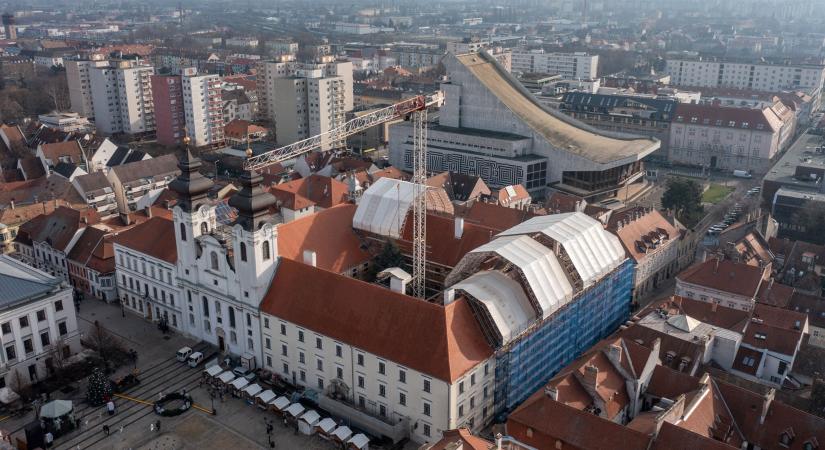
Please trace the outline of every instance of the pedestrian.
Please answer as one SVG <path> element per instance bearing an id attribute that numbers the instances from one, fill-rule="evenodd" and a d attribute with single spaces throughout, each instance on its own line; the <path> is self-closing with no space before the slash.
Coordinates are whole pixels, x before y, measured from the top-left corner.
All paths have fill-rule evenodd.
<path id="1" fill-rule="evenodd" d="M 154 423 L 150 423 L 150 428 L 149 426 L 150 432 L 154 432 L 155 430 L 155 425 Z"/>
<path id="2" fill-rule="evenodd" d="M 157 420 L 156 425 L 156 430 L 159 434 L 161 428 L 161 424 L 160 420 Z"/>
<path id="3" fill-rule="evenodd" d="M 106 404 L 109 415 L 111 416 L 115 414 L 115 406 L 114 402 L 110 399 Z"/>
<path id="4" fill-rule="evenodd" d="M 47 432 L 44 438 L 46 447 L 49 448 L 52 446 L 53 439 L 53 435 L 51 432 Z"/>
<path id="5" fill-rule="evenodd" d="M 108 425 L 104 424 L 103 426 L 103 430 L 106 436 L 109 436 L 110 434 L 110 430 Z"/>
<path id="6" fill-rule="evenodd" d="M 121 425 L 119 429 L 119 433 L 121 433 L 121 435 L 124 431 L 124 425 Z"/>

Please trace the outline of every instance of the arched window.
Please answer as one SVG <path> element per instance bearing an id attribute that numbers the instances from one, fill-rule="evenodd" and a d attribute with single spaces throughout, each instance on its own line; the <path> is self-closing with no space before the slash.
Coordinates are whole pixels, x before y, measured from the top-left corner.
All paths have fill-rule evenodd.
<path id="1" fill-rule="evenodd" d="M 245 243 L 241 242 L 240 245 L 240 255 L 241 261 L 247 261 L 247 251 Z"/>
<path id="2" fill-rule="evenodd" d="M 212 251 L 210 255 L 211 266 L 212 270 L 218 270 L 218 256 L 216 252 Z"/>
<path id="3" fill-rule="evenodd" d="M 206 222 L 202 222 L 200 226 L 201 230 L 201 234 L 208 234 L 208 225 Z"/>
<path id="4" fill-rule="evenodd" d="M 262 250 L 263 260 L 269 260 L 270 258 L 270 248 L 269 241 L 264 241 L 262 245 Z"/>
<path id="5" fill-rule="evenodd" d="M 182 242 L 187 240 L 186 235 L 186 230 L 185 225 L 184 223 L 180 223 L 180 233 Z"/>
<path id="6" fill-rule="evenodd" d="M 230 306 L 228 309 L 229 313 L 229 321 L 230 327 L 235 328 L 236 324 L 235 317 L 234 308 Z"/>

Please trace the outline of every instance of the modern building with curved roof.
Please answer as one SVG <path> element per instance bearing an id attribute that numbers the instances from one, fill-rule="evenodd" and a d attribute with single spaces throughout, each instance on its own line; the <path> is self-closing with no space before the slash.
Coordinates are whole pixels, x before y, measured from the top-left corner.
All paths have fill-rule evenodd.
<path id="1" fill-rule="evenodd" d="M 446 99 L 439 113 L 438 124 L 431 124 L 428 135 L 428 168 L 436 172 L 445 170 L 479 176 L 492 188 L 521 183 L 532 193 L 541 193 L 547 186 L 584 197 L 606 196 L 641 178 L 643 174 L 641 159 L 660 147 L 660 140 L 599 130 L 544 106 L 488 54 L 480 52 L 460 55 L 448 54 L 443 61 L 450 81 L 440 85 Z M 412 133 L 411 123 L 403 122 L 390 127 L 390 160 L 394 166 L 411 169 Z"/>

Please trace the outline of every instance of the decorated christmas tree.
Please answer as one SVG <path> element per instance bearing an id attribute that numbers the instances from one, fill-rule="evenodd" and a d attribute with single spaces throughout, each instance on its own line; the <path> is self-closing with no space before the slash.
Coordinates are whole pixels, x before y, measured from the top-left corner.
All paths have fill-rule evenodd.
<path id="1" fill-rule="evenodd" d="M 89 378 L 86 400 L 91 405 L 95 406 L 103 404 L 107 398 L 111 397 L 112 393 L 112 388 L 110 382 L 106 377 L 100 368 L 96 368 Z"/>

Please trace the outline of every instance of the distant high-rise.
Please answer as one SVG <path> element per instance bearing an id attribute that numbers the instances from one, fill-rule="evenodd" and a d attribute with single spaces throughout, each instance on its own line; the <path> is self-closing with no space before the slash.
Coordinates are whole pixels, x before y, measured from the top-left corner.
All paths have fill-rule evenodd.
<path id="1" fill-rule="evenodd" d="M 325 55 L 310 63 L 301 63 L 286 58 L 279 62 L 261 62 L 258 68 L 258 78 L 259 110 L 261 115 L 275 124 L 276 137 L 279 144 L 289 144 L 316 135 L 324 133 L 344 123 L 346 112 L 353 110 L 353 99 L 352 62 L 336 60 L 333 56 Z M 327 150 L 344 144 L 341 142 L 329 142 L 322 145 L 322 149 Z"/>
<path id="2" fill-rule="evenodd" d="M 4 28 L 5 35 L 7 40 L 16 40 L 17 38 L 15 22 L 15 18 L 13 14 L 7 13 L 2 15 L 2 20 Z"/>
<path id="3" fill-rule="evenodd" d="M 221 88 L 221 78 L 217 75 L 197 75 L 194 69 L 185 69 L 182 78 L 184 111 L 188 133 L 195 147 L 199 147 L 220 144 L 224 142 L 224 130 Z"/>
<path id="4" fill-rule="evenodd" d="M 174 146 L 180 143 L 185 134 L 184 129 L 186 125 L 185 119 L 182 82 L 180 75 L 153 75 L 151 79 L 152 93 L 155 109 L 155 116 L 157 125 L 156 134 L 158 143 L 168 146 Z"/>
<path id="5" fill-rule="evenodd" d="M 87 60 L 66 60 L 64 64 L 66 71 L 67 82 L 71 104 L 71 110 L 84 116 L 90 118 L 94 118 L 94 110 L 92 94 L 92 90 L 90 82 L 90 72 L 93 67 L 103 67 L 109 65 L 108 61 L 104 59 L 103 55 L 93 55 L 93 57 Z"/>
<path id="6" fill-rule="evenodd" d="M 99 131 L 105 134 L 123 133 L 130 134 L 143 134 L 155 131 L 155 120 L 150 77 L 154 74 L 154 67 L 146 65 L 141 65 L 133 61 L 116 61 L 104 67 L 91 67 L 89 78 L 92 94 L 93 106 L 96 126 Z"/>

